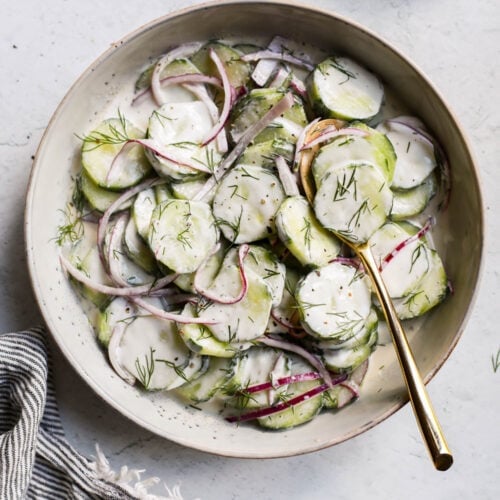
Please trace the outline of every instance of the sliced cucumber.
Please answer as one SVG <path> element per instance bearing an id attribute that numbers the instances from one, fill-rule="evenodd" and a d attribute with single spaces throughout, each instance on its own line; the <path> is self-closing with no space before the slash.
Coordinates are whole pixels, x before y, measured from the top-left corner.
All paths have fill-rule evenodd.
<path id="1" fill-rule="evenodd" d="M 150 188 L 142 191 L 135 198 L 132 208 L 132 217 L 136 225 L 136 228 L 140 236 L 146 241 L 148 240 L 149 229 L 153 212 L 157 204 L 155 197 L 154 189 Z"/>
<path id="2" fill-rule="evenodd" d="M 289 326 L 299 329 L 301 328 L 299 311 L 295 297 L 295 292 L 296 286 L 300 279 L 301 275 L 299 272 L 291 268 L 286 268 L 285 288 L 283 294 L 280 304 L 274 307 L 267 330 L 272 333 L 279 332 L 288 333 L 289 329 Z"/>
<path id="3" fill-rule="evenodd" d="M 199 179 L 189 180 L 176 182 L 171 184 L 170 187 L 174 196 L 179 199 L 191 200 L 195 197 L 205 184 L 206 180 L 204 177 Z M 212 200 L 205 197 L 204 200 L 209 204 Z"/>
<path id="4" fill-rule="evenodd" d="M 224 64 L 231 85 L 236 88 L 245 86 L 250 77 L 251 67 L 247 62 L 240 60 L 241 52 L 234 48 L 226 44 L 216 41 L 212 41 L 203 46 L 199 51 L 192 56 L 191 60 L 202 73 L 219 77 L 217 69 L 210 56 L 210 51 L 214 50 Z"/>
<path id="5" fill-rule="evenodd" d="M 348 165 L 341 167 L 333 167 L 326 172 L 317 191 L 314 201 L 314 210 L 317 218 L 324 227 L 338 233 L 347 239 L 356 243 L 362 243 L 368 240 L 378 228 L 382 227 L 388 216 L 392 206 L 393 196 L 388 184 L 378 168 L 366 163 Z"/>
<path id="6" fill-rule="evenodd" d="M 240 409 L 261 407 L 272 405 L 278 401 L 286 392 L 287 386 L 283 386 L 277 389 L 266 390 L 250 394 L 245 391 L 246 387 L 271 381 L 291 375 L 290 367 L 291 363 L 290 358 L 282 352 L 268 347 L 253 347 L 240 355 L 235 360 L 234 374 L 226 383 L 224 387 L 225 393 L 232 396 L 231 398 L 226 400 L 226 404 Z"/>
<path id="7" fill-rule="evenodd" d="M 371 310 L 371 291 L 368 278 L 354 267 L 334 262 L 307 274 L 297 285 L 295 296 L 301 313 L 303 326 L 311 335 L 323 339 L 339 339 L 346 340 L 354 335 L 364 327 Z"/>
<path id="8" fill-rule="evenodd" d="M 76 245 L 71 248 L 68 257 L 69 261 L 78 269 L 84 272 L 90 278 L 96 282 L 111 286 L 113 285 L 109 277 L 103 268 L 102 263 L 97 246 L 97 226 L 89 222 L 83 222 L 83 236 Z M 72 279 L 73 284 L 80 294 L 100 309 L 105 308 L 113 298 L 108 295 L 96 291 L 77 281 Z"/>
<path id="9" fill-rule="evenodd" d="M 151 170 L 151 166 L 145 156 L 143 147 L 136 144 L 122 150 L 128 140 L 143 138 L 145 134 L 122 117 L 105 120 L 100 123 L 98 127 L 89 133 L 83 140 L 82 153 L 82 165 L 84 170 L 97 185 L 106 189 L 120 190 L 134 185 L 141 181 Z"/>
<path id="10" fill-rule="evenodd" d="M 286 199 L 280 206 L 275 217 L 275 222 L 278 235 L 281 240 L 302 265 L 316 267 L 322 267 L 338 256 L 341 246 L 340 241 L 332 233 L 321 226 L 307 200 L 301 196 L 294 196 Z"/>
<path id="11" fill-rule="evenodd" d="M 85 170 L 82 170 L 79 179 L 79 186 L 90 207 L 101 212 L 105 212 L 109 207 L 113 203 L 118 199 L 121 193 L 107 189 L 101 187 L 92 180 L 86 172 Z M 128 200 L 119 208 L 124 210 L 130 207 L 132 201 Z"/>
<path id="12" fill-rule="evenodd" d="M 178 335 L 175 323 L 151 316 L 142 316 L 137 318 L 127 326 L 120 343 L 118 357 L 123 368 L 135 377 L 143 386 L 147 390 L 169 390 L 182 385 L 196 376 L 203 366 L 203 357 L 191 352 L 182 341 Z"/>
<path id="13" fill-rule="evenodd" d="M 355 123 L 348 127 L 364 130 L 368 135 L 364 136 L 350 135 L 338 137 L 328 144 L 322 147 L 316 156 L 311 166 L 316 185 L 320 185 L 324 175 L 331 167 L 360 162 L 368 162 L 379 168 L 390 186 L 393 178 L 396 160 L 394 149 L 391 143 L 384 134 L 362 123 Z"/>
<path id="14" fill-rule="evenodd" d="M 209 325 L 209 329 L 219 341 L 229 343 L 250 341 L 263 335 L 266 329 L 272 305 L 272 296 L 266 283 L 258 276 L 247 270 L 247 292 L 241 301 L 233 304 L 223 304 L 212 302 L 198 305 L 197 313 L 198 317 L 217 323 Z M 213 286 L 219 290 L 228 290 L 228 295 L 235 295 L 233 283 L 237 283 L 237 292 L 241 287 L 239 271 L 235 265 L 223 269 L 218 275 Z"/>
<path id="15" fill-rule="evenodd" d="M 431 172 L 431 175 L 420 185 L 407 190 L 392 189 L 393 193 L 393 203 L 391 211 L 390 218 L 395 221 L 401 221 L 418 214 L 424 211 L 432 197 L 434 196 L 437 190 L 437 180 L 435 174 Z"/>
<path id="16" fill-rule="evenodd" d="M 394 299 L 393 301 L 398 317 L 403 320 L 420 316 L 424 314 L 444 300 L 448 292 L 448 282 L 446 273 L 441 259 L 436 251 L 430 250 L 430 266 L 417 288 L 404 297 L 398 299 Z"/>
<path id="17" fill-rule="evenodd" d="M 123 248 L 127 256 L 149 274 L 156 274 L 158 270 L 156 260 L 150 248 L 141 237 L 138 232 L 134 218 L 130 218 L 127 224 L 123 238 Z"/>
<path id="18" fill-rule="evenodd" d="M 425 180 L 437 166 L 437 160 L 433 144 L 426 138 L 416 132 L 410 127 L 388 121 L 380 124 L 377 129 L 386 134 L 393 146 L 397 156 L 396 165 L 392 185 L 391 187 L 399 189 L 410 189 L 422 184 Z"/>
<path id="19" fill-rule="evenodd" d="M 378 326 L 378 316 L 375 308 L 373 308 L 368 316 L 363 328 L 359 330 L 353 335 L 349 333 L 343 338 L 341 337 L 328 340 L 321 340 L 316 343 L 317 347 L 324 350 L 330 350 L 351 349 L 359 347 L 365 344 L 373 345 L 373 342 L 376 341 Z"/>
<path id="20" fill-rule="evenodd" d="M 395 222 L 387 222 L 368 240 L 375 262 L 383 264 L 381 274 L 389 294 L 393 298 L 404 297 L 416 289 L 424 276 L 430 268 L 431 262 L 430 249 L 423 240 L 419 239 L 410 242 L 400 249 L 387 260 L 387 256 L 412 235 Z"/>
<path id="21" fill-rule="evenodd" d="M 248 95 L 241 99 L 234 108 L 231 114 L 230 125 L 230 134 L 233 142 L 237 142 L 247 129 L 261 118 L 271 107 L 275 105 L 284 97 L 285 93 L 276 89 L 268 88 L 250 90 Z M 293 105 L 254 138 L 253 143 L 257 143 L 280 139 L 288 142 L 295 143 L 302 130 L 307 123 L 307 120 L 303 104 L 298 97 L 295 97 L 295 101 Z"/>
<path id="22" fill-rule="evenodd" d="M 231 344 L 226 342 L 222 342 L 215 337 L 206 325 L 196 324 L 179 324 L 179 334 L 189 349 L 198 354 L 223 358 L 232 358 L 235 354 L 251 347 L 251 343 L 235 343 Z M 194 306 L 188 303 L 184 308 L 182 315 L 195 317 L 196 313 Z"/>
<path id="23" fill-rule="evenodd" d="M 376 76 L 353 60 L 345 57 L 330 57 L 316 66 L 308 80 L 308 88 L 311 101 L 313 106 L 319 115 L 347 120 L 366 120 L 371 118 L 379 112 L 384 94 L 383 86 Z"/>
<path id="24" fill-rule="evenodd" d="M 98 314 L 95 331 L 98 339 L 104 346 L 108 345 L 114 328 L 121 323 L 129 324 L 134 320 L 138 313 L 137 309 L 127 300 L 121 297 L 115 297 L 104 310 Z"/>
<path id="25" fill-rule="evenodd" d="M 322 399 L 321 394 L 317 396 L 305 399 L 302 403 L 292 406 L 274 414 L 264 417 L 258 419 L 258 423 L 263 427 L 273 429 L 286 429 L 301 425 L 311 420 L 318 414 L 322 407 Z M 286 394 L 282 399 L 286 401 L 298 396 L 321 385 L 322 380 L 314 380 L 290 384 L 287 388 Z M 301 359 L 294 356 L 292 357 L 291 372 L 292 375 L 310 372 L 313 368 Z"/>
<path id="26" fill-rule="evenodd" d="M 154 210 L 152 215 L 149 233 L 149 244 L 157 260 L 172 270 L 179 273 L 189 273 L 195 271 L 207 257 L 218 240 L 218 230 L 208 204 L 200 201 L 171 200 L 159 204 Z"/>
<path id="27" fill-rule="evenodd" d="M 281 138 L 277 138 L 272 140 L 253 144 L 247 147 L 239 159 L 239 163 L 250 165 L 254 165 L 269 168 L 274 168 L 277 155 L 278 156 L 282 156 L 288 161 L 292 160 L 294 153 L 294 145 L 286 140 Z"/>
<path id="28" fill-rule="evenodd" d="M 247 243 L 259 240 L 275 233 L 274 216 L 285 196 L 281 183 L 274 173 L 268 169 L 256 166 L 239 164 L 232 169 L 221 181 L 218 186 L 213 201 L 213 213 L 222 232 L 227 239 L 235 243 Z"/>
<path id="29" fill-rule="evenodd" d="M 286 271 L 285 265 L 281 263 L 276 255 L 271 251 L 259 245 L 250 245 L 248 253 L 243 263 L 245 271 L 248 270 L 261 278 L 267 285 L 272 296 L 273 306 L 277 306 L 281 301 L 284 292 Z M 222 269 L 231 265 L 238 266 L 238 248 L 232 248 L 227 253 L 221 267 Z"/>
<path id="30" fill-rule="evenodd" d="M 176 393 L 182 397 L 194 403 L 200 403 L 208 401 L 214 397 L 232 375 L 234 369 L 231 360 L 218 357 L 214 357 L 209 359 L 209 366 L 206 372 L 199 377 L 183 385 L 176 389 Z"/>
<path id="31" fill-rule="evenodd" d="M 153 112 L 149 120 L 148 133 L 148 138 L 154 142 L 169 158 L 161 157 L 148 149 L 147 154 L 154 168 L 160 176 L 164 176 L 179 180 L 200 176 L 201 172 L 197 167 L 209 171 L 214 171 L 220 161 L 221 157 L 213 140 L 206 145 L 202 145 L 213 125 L 212 118 L 206 105 L 200 101 L 189 102 L 167 103 Z"/>

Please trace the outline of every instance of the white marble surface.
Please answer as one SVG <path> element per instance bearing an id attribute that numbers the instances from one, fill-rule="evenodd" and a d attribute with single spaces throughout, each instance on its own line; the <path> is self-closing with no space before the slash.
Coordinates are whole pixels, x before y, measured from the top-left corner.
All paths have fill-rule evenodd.
<path id="1" fill-rule="evenodd" d="M 54 349 L 57 390 L 68 441 L 89 457 L 98 441 L 116 469 L 125 464 L 147 469 L 147 475 L 156 475 L 169 485 L 180 484 L 185 499 L 365 499 L 491 499 L 499 497 L 500 443 L 500 368 L 495 374 L 491 358 L 500 348 L 497 313 L 500 264 L 500 221 L 494 217 L 500 207 L 500 141 L 500 4 L 494 0 L 447 0 L 435 1 L 387 0 L 322 0 L 308 3 L 330 9 L 370 27 L 410 57 L 430 77 L 452 107 L 470 139 L 482 179 L 487 221 L 487 241 L 483 282 L 470 321 L 454 353 L 428 387 L 456 458 L 454 466 L 446 473 L 433 471 L 408 406 L 369 432 L 333 448 L 303 456 L 265 461 L 221 458 L 187 449 L 159 438 L 124 419 L 95 396 Z M 0 240 L 0 329 L 7 332 L 40 323 L 41 319 L 30 288 L 23 250 L 23 209 L 32 156 L 54 109 L 76 77 L 113 42 L 141 24 L 176 9 L 197 2 L 172 0 L 125 1 L 69 0 L 3 2 L 0 11 L 0 219 L 1 223 Z"/>

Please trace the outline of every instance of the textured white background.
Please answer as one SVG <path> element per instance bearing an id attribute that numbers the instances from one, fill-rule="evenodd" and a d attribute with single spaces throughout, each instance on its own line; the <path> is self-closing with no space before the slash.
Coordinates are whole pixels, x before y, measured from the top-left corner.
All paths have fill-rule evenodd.
<path id="1" fill-rule="evenodd" d="M 470 140 L 482 180 L 487 226 L 487 241 L 483 279 L 473 313 L 462 338 L 451 357 L 428 387 L 456 458 L 453 468 L 444 473 L 434 471 L 422 444 L 409 406 L 367 433 L 335 447 L 305 456 L 264 461 L 221 458 L 190 450 L 161 439 L 127 421 L 96 397 L 54 349 L 57 390 L 68 441 L 89 457 L 98 441 L 114 466 L 135 465 L 160 478 L 169 485 L 180 484 L 185 499 L 340 499 L 499 499 L 500 443 L 500 370 L 494 374 L 491 358 L 500 348 L 498 328 L 499 241 L 500 173 L 500 3 L 494 0 L 442 0 L 438 2 L 427 0 L 321 0 L 307 3 L 335 11 L 370 28 L 410 57 L 433 81 L 456 114 Z M 72 83 L 86 67 L 112 43 L 140 25 L 176 9 L 197 3 L 192 1 L 156 0 L 138 1 L 104 0 L 21 0 L 3 3 L 0 12 L 0 289 L 0 331 L 12 331 L 42 322 L 32 294 L 23 251 L 23 209 L 32 156 L 53 111 Z"/>

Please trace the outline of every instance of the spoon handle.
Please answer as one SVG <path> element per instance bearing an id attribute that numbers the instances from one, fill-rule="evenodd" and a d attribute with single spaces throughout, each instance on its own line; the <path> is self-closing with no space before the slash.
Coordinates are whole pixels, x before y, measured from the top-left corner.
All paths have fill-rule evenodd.
<path id="1" fill-rule="evenodd" d="M 372 280 L 391 334 L 395 348 L 408 390 L 413 409 L 423 437 L 435 466 L 439 470 L 447 470 L 453 464 L 453 458 L 445 439 L 440 425 L 436 416 L 425 386 L 417 366 L 407 338 L 397 315 L 393 304 L 382 279 L 369 245 L 365 244 L 356 246 L 356 251 Z"/>

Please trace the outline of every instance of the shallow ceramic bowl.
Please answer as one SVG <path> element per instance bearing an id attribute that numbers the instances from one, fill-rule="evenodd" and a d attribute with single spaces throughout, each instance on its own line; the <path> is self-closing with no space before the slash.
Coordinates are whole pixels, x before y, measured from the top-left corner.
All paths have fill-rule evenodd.
<path id="1" fill-rule="evenodd" d="M 245 38 L 262 37 L 266 40 L 278 34 L 321 47 L 327 52 L 347 54 L 358 60 L 380 76 L 386 84 L 390 84 L 410 111 L 420 117 L 443 146 L 448 156 L 452 172 L 452 190 L 448 210 L 439 216 L 436 234 L 436 242 L 454 287 L 454 294 L 426 318 L 419 332 L 409 332 L 416 359 L 426 381 L 430 380 L 447 358 L 458 341 L 471 305 L 480 270 L 483 230 L 481 197 L 473 161 L 466 142 L 454 117 L 436 90 L 415 66 L 389 45 L 362 27 L 328 12 L 308 7 L 279 2 L 219 2 L 196 6 L 154 21 L 115 44 L 96 61 L 72 87 L 56 111 L 44 136 L 35 159 L 26 207 L 26 244 L 33 287 L 46 323 L 65 356 L 87 383 L 106 401 L 127 417 L 158 435 L 190 447 L 222 455 L 242 457 L 278 457 L 310 452 L 336 444 L 366 431 L 392 414 L 407 402 L 407 395 L 393 348 L 390 344 L 375 350 L 359 401 L 336 413 L 325 412 L 309 423 L 289 431 L 267 432 L 247 425 L 237 426 L 227 423 L 215 415 L 190 408 L 164 393 L 149 394 L 128 385 L 115 375 L 97 342 L 77 297 L 60 268 L 57 248 L 53 240 L 72 187 L 72 177 L 79 168 L 79 142 L 75 135 L 87 131 L 102 118 L 115 115 L 120 98 L 131 93 L 138 73 L 148 60 L 161 54 L 174 45 L 189 41 L 228 37 Z"/>

